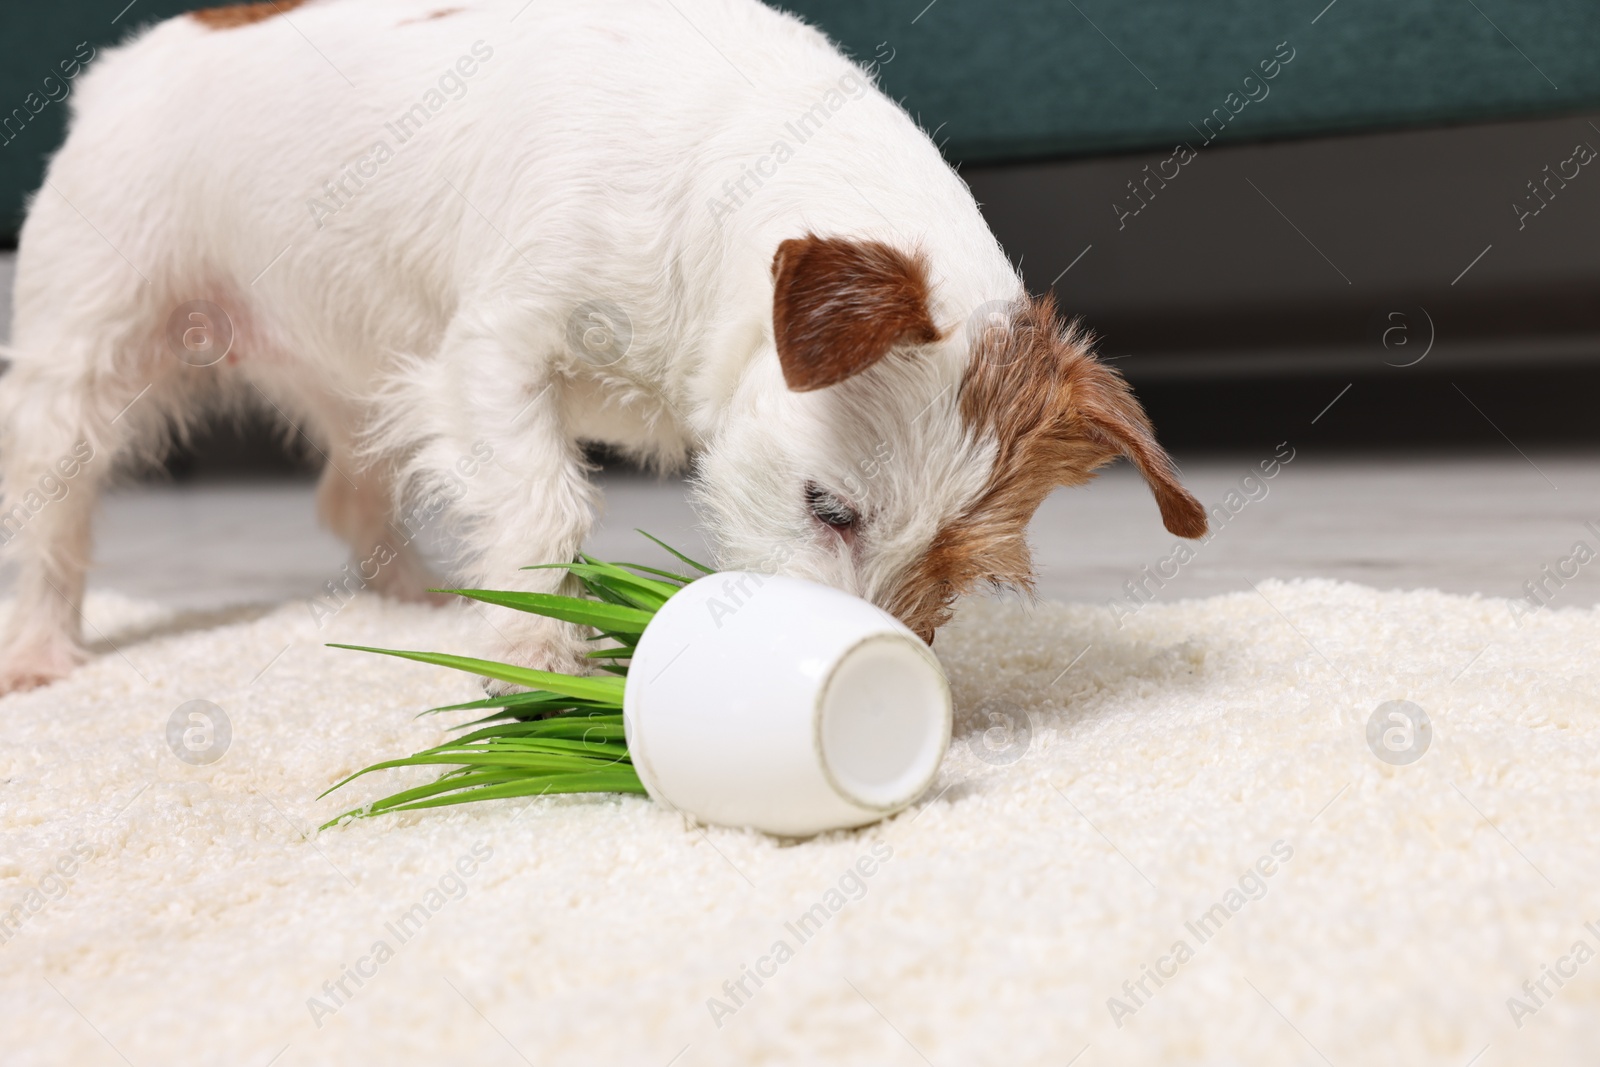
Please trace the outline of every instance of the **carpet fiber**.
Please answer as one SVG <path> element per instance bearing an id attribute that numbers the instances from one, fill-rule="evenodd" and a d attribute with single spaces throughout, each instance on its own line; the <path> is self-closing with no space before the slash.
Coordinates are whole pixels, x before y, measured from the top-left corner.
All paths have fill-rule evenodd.
<path id="1" fill-rule="evenodd" d="M 970 602 L 938 642 L 958 696 L 957 737 L 932 792 L 911 810 L 879 826 L 796 843 L 691 824 L 639 797 L 551 798 L 375 819 L 315 832 L 342 805 L 317 793 L 358 766 L 442 740 L 444 724 L 413 712 L 475 695 L 475 681 L 446 670 L 321 647 L 328 640 L 468 652 L 486 648 L 487 625 L 474 612 L 399 606 L 362 596 L 319 629 L 306 604 L 187 620 L 107 595 L 89 604 L 101 654 L 65 683 L 0 701 L 0 970 L 0 1058 L 9 1065 L 667 1064 L 1300 1064 L 1591 1064 L 1600 999 L 1600 759 L 1600 611 L 1545 611 L 1517 622 L 1505 601 L 1309 581 L 1144 609 L 1118 626 L 1104 606 Z M 214 701 L 232 726 L 228 751 L 209 766 L 180 762 L 166 740 L 169 716 L 190 700 Z M 1406 766 L 1376 757 L 1367 719 L 1390 700 L 1414 701 L 1432 721 L 1427 753 Z M 427 776 L 414 772 L 346 789 L 344 807 Z"/>

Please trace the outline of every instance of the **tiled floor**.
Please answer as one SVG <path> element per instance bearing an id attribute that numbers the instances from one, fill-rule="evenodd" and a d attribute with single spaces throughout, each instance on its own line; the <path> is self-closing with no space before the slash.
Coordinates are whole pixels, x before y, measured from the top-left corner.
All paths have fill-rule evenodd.
<path id="1" fill-rule="evenodd" d="M 1272 479 L 1239 486 L 1268 455 L 1186 460 L 1186 482 L 1207 506 L 1223 505 L 1232 489 L 1243 505 L 1196 554 L 1156 591 L 1163 600 L 1244 589 L 1262 577 L 1335 577 L 1385 588 L 1436 587 L 1450 592 L 1513 596 L 1544 567 L 1570 556 L 1580 539 L 1600 553 L 1600 466 L 1595 457 L 1536 455 L 1527 460 L 1508 444 L 1501 453 L 1469 458 L 1337 459 L 1301 452 Z M 311 595 L 344 564 L 343 546 L 314 524 L 310 485 L 298 483 L 137 487 L 108 496 L 97 528 L 95 586 L 198 608 Z M 1149 493 L 1126 466 L 1119 466 L 1085 489 L 1059 491 L 1043 506 L 1032 527 L 1044 597 L 1104 601 L 1122 597 L 1124 583 L 1170 558 L 1178 541 L 1163 530 Z M 705 551 L 680 484 L 615 471 L 604 476 L 608 514 L 590 550 L 613 559 L 639 555 L 643 544 L 631 530 L 639 526 L 692 551 Z M 1590 565 L 1555 594 L 1557 606 L 1600 603 L 1600 565 Z M 11 257 L 0 256 L 0 337 L 7 334 Z"/>

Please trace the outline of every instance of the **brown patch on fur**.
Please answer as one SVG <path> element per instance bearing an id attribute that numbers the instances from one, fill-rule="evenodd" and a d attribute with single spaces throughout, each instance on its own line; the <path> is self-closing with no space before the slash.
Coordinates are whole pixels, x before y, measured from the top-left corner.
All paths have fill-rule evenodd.
<path id="1" fill-rule="evenodd" d="M 437 10 L 421 17 L 404 20 L 397 24 L 402 26 L 441 19 L 465 10 L 459 6 Z"/>
<path id="2" fill-rule="evenodd" d="M 793 391 L 809 391 L 833 385 L 869 368 L 902 343 L 933 343 L 941 336 L 928 309 L 929 285 L 925 258 L 908 254 L 880 242 L 807 236 L 780 243 L 772 267 L 775 283 L 773 315 L 774 334 L 786 384 Z"/>
<path id="3" fill-rule="evenodd" d="M 262 2 L 243 3 L 220 7 L 204 8 L 190 13 L 192 18 L 210 29 L 219 30 L 241 27 L 267 20 L 300 6 L 306 0 L 262 0 Z"/>
<path id="4" fill-rule="evenodd" d="M 987 332 L 975 345 L 959 396 L 961 416 L 976 440 L 993 439 L 997 450 L 989 481 L 976 501 L 938 531 L 928 551 L 903 580 L 893 612 L 927 640 L 950 617 L 953 600 L 983 582 L 1031 591 L 1034 575 L 1025 529 L 1039 505 L 1056 486 L 1087 483 L 1098 469 L 1120 455 L 1130 459 L 1150 484 L 1169 532 L 1191 538 L 1204 535 L 1208 521 L 1203 506 L 1181 486 L 1169 457 L 1158 445 L 1149 421 L 1121 374 L 1093 357 L 1090 337 L 1059 322 L 1051 296 L 1020 303 L 1005 330 Z"/>

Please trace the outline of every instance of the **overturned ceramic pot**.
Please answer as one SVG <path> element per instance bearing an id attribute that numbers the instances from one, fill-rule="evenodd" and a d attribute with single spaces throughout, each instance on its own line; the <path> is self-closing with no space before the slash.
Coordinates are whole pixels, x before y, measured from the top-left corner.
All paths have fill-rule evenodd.
<path id="1" fill-rule="evenodd" d="M 736 571 L 716 573 L 683 587 L 658 611 L 636 646 L 624 695 L 624 725 L 633 764 L 649 795 L 659 803 L 715 824 L 752 827 L 775 835 L 802 836 L 874 822 L 907 806 L 929 787 L 947 749 L 952 729 L 952 697 L 943 670 L 927 645 L 899 621 L 862 599 L 821 584 L 792 578 Z"/>

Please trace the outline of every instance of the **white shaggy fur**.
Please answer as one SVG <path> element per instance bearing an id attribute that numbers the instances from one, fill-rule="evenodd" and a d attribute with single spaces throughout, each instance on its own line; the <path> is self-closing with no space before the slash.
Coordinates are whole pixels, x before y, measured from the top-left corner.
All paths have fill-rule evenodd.
<path id="1" fill-rule="evenodd" d="M 912 120 L 817 31 L 751 0 L 546 5 L 476 0 L 459 10 L 438 0 L 316 0 L 250 26 L 213 30 L 186 16 L 159 24 L 104 56 L 79 82 L 70 134 L 33 203 L 20 239 L 12 368 L 0 386 L 5 538 L 24 565 L 16 613 L 0 657 L 0 691 L 59 677 L 80 657 L 78 621 L 95 491 L 117 462 L 153 455 L 206 412 L 252 405 L 277 415 L 327 456 L 322 513 L 362 559 L 390 540 L 397 501 L 448 490 L 472 556 L 468 579 L 549 589 L 558 579 L 517 567 L 572 557 L 589 531 L 596 505 L 579 442 L 600 441 L 667 467 L 702 454 L 700 492 L 729 566 L 762 566 L 819 579 L 885 602 L 898 576 L 984 482 L 992 450 L 968 438 L 955 407 L 971 310 L 1024 292 L 963 184 Z M 941 343 L 829 389 L 800 395 L 784 388 L 771 332 L 772 260 L 778 243 L 810 232 L 879 241 L 929 257 Z M 235 335 L 227 360 L 205 368 L 177 358 L 166 334 L 176 308 L 198 299 L 223 307 Z M 856 486 L 873 511 L 873 534 L 848 547 L 805 510 L 805 482 Z M 506 641 L 527 663 L 566 666 L 575 646 L 561 633 L 506 615 Z M 375 565 L 371 584 L 404 594 L 426 584 L 423 568 L 401 543 Z M 14 510 L 63 457 L 86 445 L 94 455 L 44 507 Z"/>

